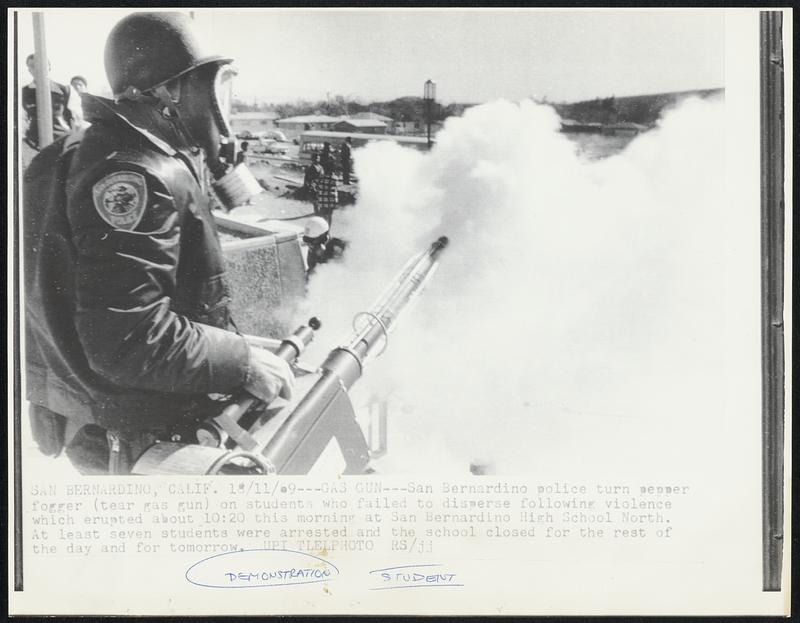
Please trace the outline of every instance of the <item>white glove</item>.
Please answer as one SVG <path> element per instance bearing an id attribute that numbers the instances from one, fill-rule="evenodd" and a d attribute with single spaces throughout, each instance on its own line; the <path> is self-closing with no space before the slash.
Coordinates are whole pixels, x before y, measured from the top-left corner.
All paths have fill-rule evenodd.
<path id="1" fill-rule="evenodd" d="M 247 379 L 244 385 L 244 389 L 258 399 L 268 404 L 278 396 L 289 400 L 293 393 L 295 378 L 288 363 L 279 357 L 268 351 L 257 347 L 251 347 L 249 358 L 249 371 Z"/>
<path id="2" fill-rule="evenodd" d="M 265 349 L 271 352 L 275 352 L 282 344 L 282 340 L 273 338 L 252 335 L 246 334 L 242 334 L 249 346 Z"/>

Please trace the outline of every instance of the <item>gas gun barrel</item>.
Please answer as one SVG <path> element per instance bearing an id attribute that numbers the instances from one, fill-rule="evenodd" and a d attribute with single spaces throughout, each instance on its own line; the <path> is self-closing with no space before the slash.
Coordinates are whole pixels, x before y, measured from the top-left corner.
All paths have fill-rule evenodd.
<path id="1" fill-rule="evenodd" d="M 360 377 L 367 362 L 383 339 L 384 348 L 400 316 L 423 289 L 438 266 L 438 258 L 448 243 L 447 237 L 442 236 L 421 253 L 412 257 L 384 293 L 369 310 L 355 315 L 354 326 L 361 318 L 366 320 L 343 345 L 332 350 L 321 367 L 321 377 L 312 387 L 266 445 L 262 454 L 277 473 L 305 473 L 309 467 L 307 454 L 314 437 L 318 438 L 317 446 L 330 440 L 332 436 L 337 437 L 347 465 L 346 473 L 357 473 L 365 467 L 368 460 L 368 450 L 355 420 L 346 393 Z"/>

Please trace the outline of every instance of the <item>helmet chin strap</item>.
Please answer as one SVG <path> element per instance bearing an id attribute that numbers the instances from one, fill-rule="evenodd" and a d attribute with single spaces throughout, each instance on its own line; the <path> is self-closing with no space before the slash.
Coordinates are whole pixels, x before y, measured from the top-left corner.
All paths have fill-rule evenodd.
<path id="1" fill-rule="evenodd" d="M 187 152 L 184 156 L 195 158 L 205 152 L 200 143 L 194 136 L 182 116 L 180 107 L 181 101 L 181 83 L 178 79 L 171 90 L 164 84 L 155 87 L 145 92 L 131 86 L 114 99 L 118 100 L 128 100 L 141 103 L 151 107 L 153 114 L 167 122 L 173 135 L 173 140 L 184 144 L 176 146 L 179 152 Z M 230 128 L 220 108 L 219 100 L 215 92 L 211 98 L 210 112 L 224 142 L 231 134 Z M 217 162 L 212 162 L 211 154 L 205 153 L 205 161 L 215 179 L 224 174 Z M 233 161 L 232 154 L 219 154 L 228 160 Z"/>
<path id="2" fill-rule="evenodd" d="M 178 134 L 185 144 L 185 146 L 193 155 L 197 155 L 200 149 L 199 143 L 192 135 L 181 115 L 178 106 L 180 102 L 180 94 L 175 99 L 165 85 L 161 85 L 151 90 L 161 107 L 161 115 L 166 119 L 172 122 Z M 178 90 L 181 85 L 178 82 Z"/>

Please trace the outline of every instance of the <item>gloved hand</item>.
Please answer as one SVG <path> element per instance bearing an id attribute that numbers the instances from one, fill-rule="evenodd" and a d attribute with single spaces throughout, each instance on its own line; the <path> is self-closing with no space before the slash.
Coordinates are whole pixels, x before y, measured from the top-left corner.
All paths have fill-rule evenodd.
<path id="1" fill-rule="evenodd" d="M 287 362 L 270 352 L 261 348 L 250 346 L 249 371 L 247 379 L 243 388 L 252 395 L 265 403 L 269 403 L 278 396 L 288 400 L 292 396 L 295 378 Z"/>
<path id="2" fill-rule="evenodd" d="M 250 347 L 256 347 L 267 350 L 274 353 L 281 345 L 282 340 L 278 339 L 246 334 L 242 335 Z"/>

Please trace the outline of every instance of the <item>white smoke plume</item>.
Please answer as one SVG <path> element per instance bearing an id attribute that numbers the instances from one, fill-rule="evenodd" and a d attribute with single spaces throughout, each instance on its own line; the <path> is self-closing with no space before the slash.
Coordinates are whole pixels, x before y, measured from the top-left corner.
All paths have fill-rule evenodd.
<path id="1" fill-rule="evenodd" d="M 701 453 L 711 431 L 725 426 L 720 418 L 725 369 L 721 354 L 725 333 L 719 328 L 725 305 L 737 303 L 728 289 L 731 251 L 740 241 L 725 233 L 726 207 L 723 203 L 725 130 L 724 102 L 691 99 L 666 114 L 657 128 L 635 138 L 621 153 L 595 162 L 580 157 L 574 142 L 559 132 L 559 120 L 552 108 L 532 103 L 499 101 L 469 109 L 461 118 L 449 118 L 431 153 L 421 153 L 384 142 L 354 152 L 361 192 L 357 204 L 334 215 L 333 233 L 350 241 L 344 263 L 321 266 L 310 283 L 309 310 L 320 315 L 326 325 L 310 358 L 324 354 L 345 333 L 354 312 L 367 308 L 409 257 L 444 234 L 451 238 L 437 273 L 413 310 L 401 320 L 384 357 L 373 362 L 357 387 L 356 397 L 390 396 L 389 456 L 382 461 L 384 472 L 466 473 L 472 460 L 490 465 L 493 473 L 585 473 L 601 465 L 605 473 L 625 473 L 631 464 L 667 461 L 674 467 L 686 456 Z"/>

